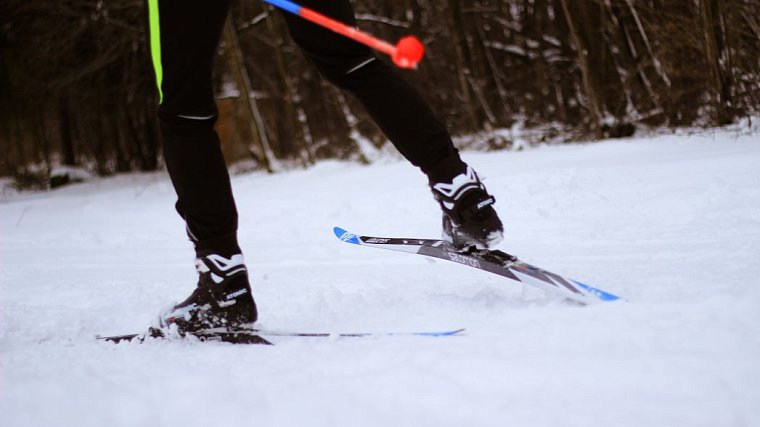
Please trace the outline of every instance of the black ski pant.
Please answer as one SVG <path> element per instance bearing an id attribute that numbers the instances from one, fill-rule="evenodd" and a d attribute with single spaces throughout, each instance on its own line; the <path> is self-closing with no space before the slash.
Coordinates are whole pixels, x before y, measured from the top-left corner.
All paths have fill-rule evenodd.
<path id="1" fill-rule="evenodd" d="M 229 178 L 214 125 L 217 116 L 212 79 L 213 60 L 231 1 L 227 0 L 149 0 L 152 54 L 162 100 L 158 112 L 167 168 L 178 197 L 176 209 L 186 222 L 188 234 L 194 242 L 199 256 L 212 252 L 228 255 L 239 252 L 236 236 L 238 218 Z M 328 81 L 355 96 L 397 149 L 414 165 L 420 168 L 433 181 L 448 180 L 465 169 L 446 130 L 421 97 L 394 69 L 377 59 L 373 52 L 365 46 L 288 13 L 283 12 L 293 40 Z M 343 22 L 356 26 L 353 9 L 348 0 L 302 0 L 300 4 Z"/>

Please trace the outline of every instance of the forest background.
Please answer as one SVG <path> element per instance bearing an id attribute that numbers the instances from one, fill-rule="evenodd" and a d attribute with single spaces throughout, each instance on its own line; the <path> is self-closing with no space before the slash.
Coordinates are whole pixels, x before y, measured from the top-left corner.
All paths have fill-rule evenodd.
<path id="1" fill-rule="evenodd" d="M 473 134 L 484 149 L 510 148 L 518 136 L 531 142 L 626 137 L 640 128 L 668 128 L 723 125 L 760 111 L 760 0 L 367 0 L 354 2 L 360 28 L 393 43 L 405 34 L 417 35 L 428 50 L 417 71 L 401 71 L 422 93 L 463 146 Z M 20 187 L 48 187 L 50 171 L 62 165 L 80 167 L 100 175 L 153 170 L 163 167 L 156 115 L 158 98 L 148 45 L 147 6 L 143 0 L 3 0 L 0 4 L 0 176 L 13 176 Z M 280 12 L 257 0 L 235 1 L 219 49 L 216 72 L 220 118 L 217 124 L 227 161 L 269 171 L 288 166 L 306 166 L 325 158 L 351 159 L 366 162 L 390 144 L 353 99 L 325 83 L 290 40 Z"/>

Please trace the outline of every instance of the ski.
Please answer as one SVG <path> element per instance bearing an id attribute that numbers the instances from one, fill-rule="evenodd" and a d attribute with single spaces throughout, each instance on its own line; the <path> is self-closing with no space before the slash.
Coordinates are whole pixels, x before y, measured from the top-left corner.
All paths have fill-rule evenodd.
<path id="1" fill-rule="evenodd" d="M 222 331 L 206 331 L 202 333 L 195 333 L 190 335 L 201 341 L 216 341 L 237 344 L 254 344 L 273 345 L 266 337 L 334 338 L 362 338 L 392 336 L 444 337 L 457 335 L 466 329 L 461 329 L 434 331 L 408 332 L 364 332 L 348 333 L 310 332 L 295 332 L 255 329 L 234 332 Z M 168 338 L 164 333 L 157 329 L 151 328 L 147 333 L 106 336 L 96 336 L 97 340 L 115 343 L 128 342 L 135 342 L 142 343 L 149 339 L 163 340 Z"/>
<path id="2" fill-rule="evenodd" d="M 341 241 L 352 244 L 423 255 L 457 263 L 470 267 L 485 271 L 556 294 L 573 301 L 584 304 L 589 304 L 621 300 L 618 296 L 575 280 L 567 278 L 521 261 L 517 257 L 498 250 L 481 250 L 473 248 L 461 251 L 444 241 L 432 239 L 375 237 L 358 235 L 347 231 L 339 227 L 334 227 L 333 232 Z"/>
<path id="3" fill-rule="evenodd" d="M 466 330 L 463 328 L 458 329 L 439 331 L 405 332 L 369 332 L 347 333 L 318 333 L 298 332 L 298 333 L 263 330 L 254 330 L 257 334 L 272 337 L 276 336 L 287 337 L 303 337 L 326 338 L 330 337 L 345 338 L 380 337 L 386 336 L 390 337 L 409 336 L 434 337 L 443 337 L 456 335 Z"/>
<path id="4" fill-rule="evenodd" d="M 241 331 L 239 332 L 213 332 L 192 334 L 188 334 L 202 342 L 210 341 L 223 342 L 234 344 L 250 344 L 271 345 L 273 344 L 253 331 Z M 144 333 L 107 336 L 95 336 L 98 341 L 110 342 L 116 344 L 127 342 L 143 343 L 149 340 L 170 340 L 175 339 L 167 337 L 161 330 L 151 328 L 148 332 Z"/>

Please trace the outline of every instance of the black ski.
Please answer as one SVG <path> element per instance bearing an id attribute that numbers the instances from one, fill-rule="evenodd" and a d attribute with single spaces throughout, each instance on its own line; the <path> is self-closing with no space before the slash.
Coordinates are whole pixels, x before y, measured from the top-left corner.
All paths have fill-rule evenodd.
<path id="1" fill-rule="evenodd" d="M 618 296 L 575 280 L 567 278 L 521 261 L 517 257 L 498 250 L 480 250 L 473 248 L 461 251 L 444 241 L 431 239 L 375 237 L 354 234 L 336 226 L 333 231 L 341 241 L 361 246 L 366 246 L 423 255 L 457 263 L 499 275 L 506 278 L 561 295 L 566 298 L 579 303 L 586 304 L 619 300 Z"/>
<path id="2" fill-rule="evenodd" d="M 235 332 L 209 331 L 209 332 L 189 334 L 200 341 L 215 341 L 236 344 L 254 344 L 271 345 L 273 344 L 253 331 L 241 331 Z M 110 336 L 96 336 L 96 340 L 110 342 L 117 344 L 124 342 L 133 342 L 142 343 L 148 340 L 164 340 L 169 338 L 159 329 L 151 328 L 147 333 L 137 334 L 130 334 Z"/>
<path id="3" fill-rule="evenodd" d="M 343 338 L 360 338 L 386 336 L 407 336 L 440 337 L 457 335 L 466 329 L 461 329 L 438 331 L 408 332 L 358 332 L 354 333 L 300 332 L 292 332 L 257 329 L 251 329 L 242 331 L 231 332 L 225 331 L 206 331 L 202 333 L 194 333 L 190 335 L 201 341 L 216 341 L 237 344 L 255 344 L 272 345 L 272 343 L 264 337 L 290 337 L 313 338 L 328 338 L 332 337 Z M 130 342 L 142 343 L 150 339 L 162 340 L 168 337 L 159 329 L 151 328 L 147 333 L 139 334 L 130 334 L 110 336 L 97 336 L 96 339 L 113 343 Z"/>

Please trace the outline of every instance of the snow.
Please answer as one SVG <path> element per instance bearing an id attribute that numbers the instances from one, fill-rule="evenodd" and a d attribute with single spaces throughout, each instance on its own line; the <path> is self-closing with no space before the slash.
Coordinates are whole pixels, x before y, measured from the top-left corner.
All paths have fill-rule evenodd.
<path id="1" fill-rule="evenodd" d="M 164 173 L 122 176 L 79 184 L 46 193 L 6 194 L 0 206 L 0 410 L 3 426 L 197 426 L 220 425 L 293 426 L 760 426 L 760 261 L 760 136 L 747 126 L 690 134 L 685 132 L 610 142 L 540 147 L 517 152 L 463 153 L 485 179 L 508 230 L 501 248 L 537 265 L 623 296 L 628 301 L 583 307 L 571 305 L 508 280 L 452 263 L 340 243 L 331 232 L 334 225 L 369 235 L 437 237 L 440 215 L 421 174 L 402 161 L 383 161 L 370 166 L 328 161 L 310 169 L 270 175 L 255 173 L 232 178 L 240 213 L 240 240 L 249 265 L 263 328 L 319 332 L 410 331 L 468 328 L 463 336 L 442 338 L 411 337 L 287 339 L 272 347 L 186 342 L 111 345 L 94 341 L 94 335 L 141 331 L 163 307 L 186 296 L 194 285 L 193 254 L 173 207 L 174 193 Z"/>

